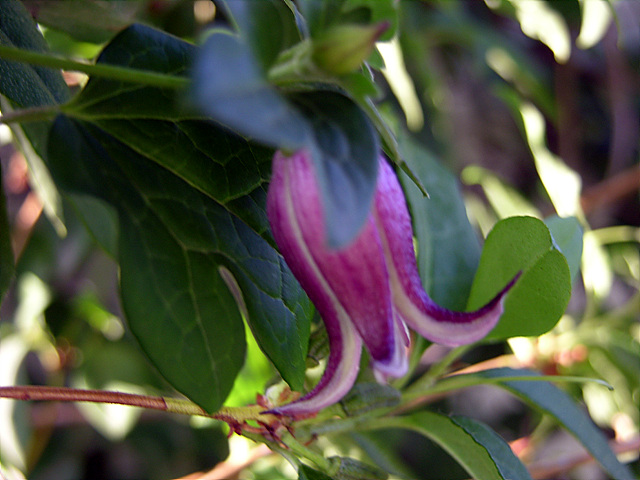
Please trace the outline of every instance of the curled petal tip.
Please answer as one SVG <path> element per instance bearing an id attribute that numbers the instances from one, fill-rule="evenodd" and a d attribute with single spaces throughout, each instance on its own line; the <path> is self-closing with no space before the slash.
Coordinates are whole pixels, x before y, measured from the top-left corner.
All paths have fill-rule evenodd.
<path id="1" fill-rule="evenodd" d="M 411 328 L 429 340 L 448 346 L 458 346 L 474 342 L 482 339 L 496 326 L 504 310 L 504 299 L 522 273 L 518 273 L 495 297 L 482 307 L 477 310 L 469 312 L 457 312 L 440 307 L 427 298 L 427 302 L 417 305 L 404 304 L 405 308 L 404 319 Z"/>

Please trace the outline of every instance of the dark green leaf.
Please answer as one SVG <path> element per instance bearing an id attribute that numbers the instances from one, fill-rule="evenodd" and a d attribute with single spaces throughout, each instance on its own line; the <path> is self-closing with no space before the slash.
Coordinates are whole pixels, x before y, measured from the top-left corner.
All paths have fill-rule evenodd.
<path id="1" fill-rule="evenodd" d="M 5 61 L 0 59 L 0 91 L 18 107 L 29 107 L 56 104 L 65 101 L 70 95 L 59 71 L 44 67 L 32 66 L 16 62 Z M 8 0 L 0 2 L 0 43 L 42 53 L 48 52 L 48 48 L 46 43 L 29 13 L 21 2 L 17 0 Z"/>
<path id="2" fill-rule="evenodd" d="M 575 279 L 579 271 L 582 257 L 583 243 L 583 230 L 578 220 L 574 217 L 563 218 L 556 215 L 544 219 L 544 221 L 551 233 L 554 242 L 554 246 L 565 256 L 570 269 L 572 282 Z"/>
<path id="3" fill-rule="evenodd" d="M 283 98 L 266 80 L 263 73 L 258 66 L 251 50 L 239 37 L 221 33 L 217 33 L 210 36 L 200 50 L 193 67 L 194 95 L 199 108 L 217 121 L 238 133 L 252 138 L 264 144 L 288 150 L 295 150 L 304 146 L 308 139 L 308 127 L 304 117 Z"/>
<path id="4" fill-rule="evenodd" d="M 627 467 L 619 462 L 607 442 L 606 438 L 585 412 L 578 406 L 572 398 L 552 384 L 547 382 L 508 381 L 500 384 L 534 407 L 552 416 L 581 442 L 594 457 L 613 478 L 620 480 L 632 480 L 634 477 Z M 512 376 L 534 376 L 538 374 L 529 370 L 519 369 L 502 368 L 480 372 L 479 374 L 488 378 L 496 378 Z"/>
<path id="5" fill-rule="evenodd" d="M 216 410 L 225 399 L 244 360 L 244 333 L 240 316 L 233 297 L 218 272 L 221 260 L 233 246 L 234 238 L 226 245 L 216 234 L 216 230 L 232 219 L 223 217 L 216 225 L 215 218 L 222 215 L 205 199 L 168 172 L 164 172 L 98 130 L 85 128 L 60 116 L 53 126 L 51 134 L 50 161 L 57 180 L 67 189 L 95 195 L 117 206 L 119 215 L 119 256 L 122 302 L 131 329 L 147 355 L 172 385 L 207 410 Z"/>
<path id="6" fill-rule="evenodd" d="M 429 152 L 414 141 L 406 137 L 400 139 L 402 157 L 429 193 L 429 198 L 425 197 L 413 181 L 404 172 L 399 175 L 404 187 L 413 219 L 415 233 L 418 243 L 418 266 L 425 289 L 436 302 L 447 308 L 461 310 L 465 308 L 472 282 L 480 257 L 480 243 L 468 219 L 457 181 L 454 175 L 437 162 Z"/>
<path id="7" fill-rule="evenodd" d="M 361 229 L 370 212 L 376 183 L 380 150 L 379 141 L 376 131 L 365 113 L 350 99 L 338 93 L 327 91 L 318 91 L 311 93 L 299 94 L 292 97 L 306 117 L 313 131 L 313 142 L 309 144 L 317 173 L 319 186 L 323 198 L 327 227 L 328 242 L 331 247 L 340 247 L 349 243 Z"/>
<path id="8" fill-rule="evenodd" d="M 249 143 L 239 137 L 227 133 L 191 113 L 182 111 L 175 92 L 133 84 L 93 78 L 67 112 L 90 122 L 119 140 L 138 154 L 158 164 L 183 180 L 191 187 L 212 199 L 245 227 L 263 238 L 270 255 L 278 255 L 266 243 L 273 244 L 264 209 L 266 183 L 270 174 L 272 151 Z M 294 390 L 302 387 L 311 305 L 285 265 L 275 265 L 264 270 L 259 289 L 246 275 L 235 275 L 250 314 L 247 320 L 262 349 Z M 192 45 L 147 27 L 136 25 L 119 34 L 104 51 L 98 61 L 123 66 L 148 69 L 160 72 L 183 73 L 194 50 Z M 263 291 L 271 289 L 271 297 L 266 301 Z"/>
<path id="9" fill-rule="evenodd" d="M 118 226 L 117 212 L 107 203 L 93 196 L 68 194 L 67 199 L 71 203 L 79 218 L 84 224 L 95 240 L 113 259 L 117 258 L 117 248 Z"/>
<path id="10" fill-rule="evenodd" d="M 521 270 L 522 275 L 505 300 L 504 312 L 496 328 L 488 335 L 486 339 L 502 339 L 517 336 L 530 336 L 539 335 L 548 331 L 555 325 L 564 312 L 571 294 L 570 274 L 566 259 L 555 247 L 550 232 L 541 220 L 530 217 L 511 217 L 498 222 L 487 237 L 469 299 L 468 308 L 472 310 L 478 308 L 489 300 Z"/>
<path id="11" fill-rule="evenodd" d="M 2 169 L 0 166 L 0 305 L 4 294 L 13 280 L 15 270 L 13 249 L 11 243 L 11 232 L 7 215 L 5 195 L 3 190 Z"/>
<path id="12" fill-rule="evenodd" d="M 454 423 L 462 428 L 480 444 L 486 448 L 489 454 L 494 460 L 501 474 L 505 479 L 512 480 L 531 480 L 531 476 L 524 465 L 514 454 L 509 446 L 499 435 L 484 424 L 467 417 L 459 416 L 452 416 L 451 419 Z"/>
<path id="13" fill-rule="evenodd" d="M 53 170 L 60 184 L 70 190 L 97 195 L 118 208 L 120 229 L 118 250 L 121 273 L 122 302 L 132 331 L 147 354 L 161 372 L 177 389 L 208 410 L 215 410 L 224 401 L 243 362 L 245 345 L 243 328 L 237 303 L 244 304 L 258 341 L 266 339 L 271 342 L 271 358 L 277 366 L 282 366 L 294 387 L 299 386 L 306 345 L 304 323 L 298 324 L 295 317 L 305 318 L 304 304 L 298 306 L 288 297 L 292 279 L 279 255 L 264 240 L 221 205 L 200 193 L 178 178 L 97 129 L 72 122 L 61 117 L 56 122 L 52 131 L 50 155 Z"/>

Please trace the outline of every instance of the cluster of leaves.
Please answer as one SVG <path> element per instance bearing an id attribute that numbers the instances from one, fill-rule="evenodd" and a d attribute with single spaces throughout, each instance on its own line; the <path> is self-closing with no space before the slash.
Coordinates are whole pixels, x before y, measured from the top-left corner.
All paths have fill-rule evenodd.
<path id="1" fill-rule="evenodd" d="M 410 13 L 393 0 L 251 1 L 218 2 L 225 21 L 200 46 L 139 23 L 98 41 L 105 44 L 92 65 L 71 63 L 66 67 L 88 72 L 90 78 L 78 92 L 71 93 L 57 70 L 65 61 L 49 53 L 49 46 L 19 1 L 0 2 L 0 90 L 4 117 L 14 116 L 13 126 L 55 225 L 63 229 L 62 198 L 119 268 L 119 295 L 127 325 L 147 358 L 171 386 L 208 412 L 216 412 L 242 380 L 241 368 L 263 353 L 292 390 L 305 390 L 309 356 L 319 351 L 310 339 L 314 310 L 275 247 L 263 209 L 273 150 L 307 148 L 313 153 L 325 206 L 330 240 L 337 247 L 350 241 L 366 217 L 375 185 L 377 156 L 381 148 L 398 166 L 412 212 L 423 282 L 436 301 L 450 308 L 478 308 L 519 271 L 524 274 L 506 300 L 504 316 L 486 342 L 544 334 L 554 327 L 570 302 L 572 280 L 579 276 L 585 221 L 578 210 L 540 220 L 541 215 L 504 218 L 495 224 L 482 248 L 469 221 L 456 180 L 422 144 L 409 136 L 377 100 L 380 95 L 379 74 L 392 58 L 374 52 L 362 66 L 347 73 L 318 58 L 319 47 L 349 28 L 387 25 L 381 40 L 393 42 Z M 475 385 L 497 384 L 553 418 L 575 435 L 613 478 L 631 478 L 630 472 L 616 459 L 599 430 L 568 395 L 530 370 L 500 369 L 443 378 L 459 350 L 421 378 L 403 378 L 394 393 L 369 385 L 366 369 L 351 395 L 340 406 L 293 426 L 296 438 L 259 438 L 297 465 L 299 479 L 340 478 L 378 478 L 391 468 L 372 454 L 376 467 L 345 457 L 326 458 L 299 442 L 325 434 L 390 429 L 413 430 L 440 445 L 475 478 L 525 479 L 531 476 L 505 442 L 487 426 L 470 418 L 425 411 L 396 415 L 418 399 Z M 0 205 L 0 294 L 10 287 L 14 266 L 4 205 Z M 413 368 L 426 346 L 418 342 L 413 353 Z M 160 382 L 145 378 L 147 384 L 160 389 Z"/>

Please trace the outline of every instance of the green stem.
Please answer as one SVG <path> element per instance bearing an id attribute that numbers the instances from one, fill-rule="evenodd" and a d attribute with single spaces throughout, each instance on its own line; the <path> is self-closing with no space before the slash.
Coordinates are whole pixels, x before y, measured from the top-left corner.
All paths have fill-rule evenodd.
<path id="1" fill-rule="evenodd" d="M 138 83 L 163 88 L 180 89 L 184 88 L 189 84 L 190 80 L 184 77 L 118 66 L 101 64 L 91 64 L 51 55 L 0 44 L 0 58 L 15 61 L 51 68 L 83 72 L 91 76 L 95 76 L 134 83 Z"/>
<path id="2" fill-rule="evenodd" d="M 313 462 L 323 471 L 328 471 L 332 464 L 322 455 L 301 444 L 294 436 L 287 432 L 280 440 L 293 454 L 299 458 L 305 458 Z"/>
<path id="3" fill-rule="evenodd" d="M 525 381 L 548 382 L 557 383 L 561 382 L 568 383 L 586 383 L 591 382 L 599 384 L 613 391 L 613 387 L 605 381 L 599 379 L 574 376 L 536 375 L 517 375 L 511 376 L 489 377 L 475 374 L 462 374 L 454 375 L 444 378 L 436 384 L 422 390 L 411 389 L 402 395 L 403 404 L 427 395 L 434 395 L 479 385 L 498 385 L 512 382 Z"/>
<path id="4" fill-rule="evenodd" d="M 471 345 L 465 345 L 451 349 L 442 359 L 431 367 L 428 372 L 407 389 L 407 394 L 412 394 L 415 392 L 423 392 L 433 386 L 436 381 L 449 367 L 452 363 L 470 349 Z"/>
<path id="5" fill-rule="evenodd" d="M 25 123 L 51 120 L 54 117 L 61 111 L 60 105 L 47 105 L 43 106 L 26 108 L 12 111 L 0 116 L 0 124 Z"/>

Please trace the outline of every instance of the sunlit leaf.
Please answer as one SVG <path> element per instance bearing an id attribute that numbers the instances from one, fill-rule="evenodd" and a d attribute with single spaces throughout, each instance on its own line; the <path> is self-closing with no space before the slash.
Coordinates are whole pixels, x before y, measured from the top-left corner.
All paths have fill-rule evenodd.
<path id="1" fill-rule="evenodd" d="M 558 216 L 551 216 L 544 220 L 552 235 L 555 247 L 565 256 L 570 269 L 572 282 L 579 272 L 582 257 L 583 243 L 583 230 L 578 220 L 574 217 L 563 218 Z"/>
<path id="2" fill-rule="evenodd" d="M 528 336 L 539 335 L 548 331 L 555 325 L 564 312 L 569 300 L 571 292 L 570 272 L 566 259 L 554 245 L 550 232 L 543 222 L 532 217 L 510 217 L 497 223 L 486 239 L 481 256 L 480 263 L 471 291 L 468 308 L 473 309 L 478 308 L 490 299 L 519 272 L 523 274 L 505 299 L 504 312 L 497 326 L 486 339 L 502 339 L 518 336 Z"/>

